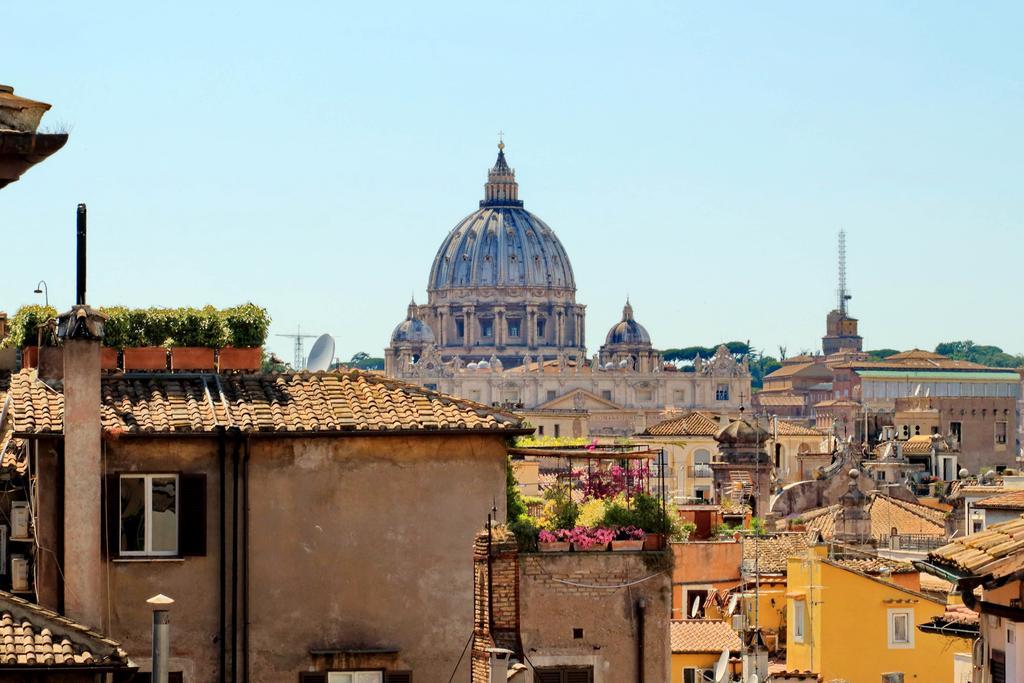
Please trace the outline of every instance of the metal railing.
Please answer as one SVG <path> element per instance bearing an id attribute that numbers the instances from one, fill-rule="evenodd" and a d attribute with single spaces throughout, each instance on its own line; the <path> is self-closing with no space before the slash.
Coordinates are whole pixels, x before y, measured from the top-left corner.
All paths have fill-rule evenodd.
<path id="1" fill-rule="evenodd" d="M 713 471 L 710 465 L 702 464 L 688 467 L 687 470 L 688 476 L 692 478 L 702 479 L 708 479 L 713 478 Z"/>
<path id="2" fill-rule="evenodd" d="M 882 535 L 878 537 L 878 546 L 892 550 L 931 551 L 944 545 L 948 542 L 944 536 L 929 535 L 923 534 L 899 534 L 895 535 Z"/>

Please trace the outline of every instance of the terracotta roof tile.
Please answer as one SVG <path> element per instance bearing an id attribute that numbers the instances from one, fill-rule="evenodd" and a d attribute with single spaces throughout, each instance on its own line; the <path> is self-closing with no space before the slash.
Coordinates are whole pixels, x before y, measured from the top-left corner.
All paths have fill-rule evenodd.
<path id="1" fill-rule="evenodd" d="M 715 436 L 722 428 L 711 414 L 695 411 L 678 418 L 674 418 L 663 421 L 651 426 L 645 431 L 643 435 L 662 436 Z"/>
<path id="2" fill-rule="evenodd" d="M 970 504 L 976 508 L 989 508 L 1009 510 L 1024 510 L 1024 488 L 1017 490 L 1013 490 L 980 500 Z"/>
<path id="3" fill-rule="evenodd" d="M 214 431 L 218 426 L 237 427 L 244 431 L 294 433 L 335 431 L 460 430 L 485 431 L 514 431 L 522 428 L 520 418 L 467 400 L 451 397 L 378 375 L 351 371 L 344 372 L 235 375 L 105 375 L 101 382 L 101 422 L 107 432 L 164 434 Z M 61 433 L 63 426 L 63 394 L 39 380 L 31 370 L 14 375 L 11 390 L 14 431 L 21 433 Z"/>
<path id="4" fill-rule="evenodd" d="M 871 519 L 871 532 L 874 537 L 888 536 L 894 526 L 899 534 L 918 534 L 938 536 L 946 536 L 945 523 L 946 513 L 917 503 L 911 503 L 872 491 L 868 504 L 868 508 Z M 840 506 L 834 505 L 829 507 L 806 511 L 800 515 L 809 529 L 820 532 L 825 539 L 833 538 L 835 531 L 835 518 Z"/>
<path id="5" fill-rule="evenodd" d="M 789 557 L 795 556 L 805 553 L 809 545 L 806 533 L 783 533 L 759 538 L 753 537 L 745 537 L 742 542 L 743 546 L 743 569 L 752 573 L 754 569 L 755 557 L 758 561 L 758 569 L 760 573 L 775 574 L 785 574 L 787 570 L 787 561 Z"/>
<path id="6" fill-rule="evenodd" d="M 692 620 L 672 620 L 670 628 L 672 653 L 719 653 L 724 650 L 737 651 L 741 649 L 742 645 L 739 637 L 728 622 L 715 620 L 701 619 Z"/>
<path id="7" fill-rule="evenodd" d="M 773 406 L 777 407 L 786 406 L 792 406 L 801 407 L 806 405 L 807 401 L 806 397 L 793 395 L 774 395 L 770 393 L 758 392 L 753 399 L 762 406 Z"/>
<path id="8" fill-rule="evenodd" d="M 129 666 L 128 656 L 116 642 L 92 631 L 87 627 L 19 597 L 0 591 L 0 666 L 63 666 L 102 665 Z"/>
<path id="9" fill-rule="evenodd" d="M 818 429 L 793 422 L 782 420 L 778 420 L 778 434 L 781 436 L 811 436 L 826 437 L 827 433 Z"/>
<path id="10" fill-rule="evenodd" d="M 995 576 L 1003 576 L 1024 567 L 1024 514 L 1022 517 L 990 526 L 983 531 L 966 536 L 941 547 L 929 553 L 928 558 L 936 564 L 948 567 L 962 574 L 979 576 L 991 573 Z"/>

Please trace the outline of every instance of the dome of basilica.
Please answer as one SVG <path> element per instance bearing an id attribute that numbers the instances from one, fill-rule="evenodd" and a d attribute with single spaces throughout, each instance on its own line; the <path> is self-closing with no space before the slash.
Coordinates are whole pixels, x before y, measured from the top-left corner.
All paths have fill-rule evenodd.
<path id="1" fill-rule="evenodd" d="M 627 345 L 651 346 L 651 340 L 649 334 L 645 328 L 634 319 L 632 306 L 627 299 L 623 312 L 623 316 L 620 322 L 616 323 L 609 331 L 606 337 L 606 346 Z"/>
<path id="2" fill-rule="evenodd" d="M 433 344 L 436 339 L 430 326 L 416 316 L 417 307 L 415 301 L 410 303 L 407 318 L 394 329 L 391 338 L 392 345 L 404 343 L 421 344 Z"/>
<path id="3" fill-rule="evenodd" d="M 485 193 L 479 209 L 462 220 L 451 230 L 440 247 L 432 264 L 428 286 L 429 291 L 460 289 L 510 289 L 521 288 L 575 291 L 575 284 L 571 264 L 562 244 L 548 225 L 522 207 L 514 172 L 507 164 L 501 144 L 497 161 L 489 172 Z"/>

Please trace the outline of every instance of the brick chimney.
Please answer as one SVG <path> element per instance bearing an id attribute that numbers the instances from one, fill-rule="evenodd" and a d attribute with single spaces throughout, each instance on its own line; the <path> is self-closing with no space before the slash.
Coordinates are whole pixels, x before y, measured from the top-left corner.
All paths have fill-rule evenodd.
<path id="1" fill-rule="evenodd" d="M 101 540 L 101 482 L 102 478 L 100 400 L 100 344 L 103 337 L 105 317 L 91 309 L 85 302 L 86 206 L 80 203 L 77 216 L 77 288 L 76 305 L 58 317 L 58 336 L 63 341 L 64 387 L 64 551 L 64 601 L 66 617 L 98 629 L 102 628 L 103 598 Z"/>
<path id="2" fill-rule="evenodd" d="M 474 633 L 471 658 L 472 674 L 472 683 L 490 683 L 492 676 L 492 668 L 497 658 L 506 666 L 514 659 L 522 660 L 522 643 L 520 635 L 519 574 L 518 547 L 514 536 L 502 528 L 495 528 L 490 540 L 486 529 L 477 534 L 474 545 Z M 502 658 L 502 654 L 507 651 L 512 654 Z"/>

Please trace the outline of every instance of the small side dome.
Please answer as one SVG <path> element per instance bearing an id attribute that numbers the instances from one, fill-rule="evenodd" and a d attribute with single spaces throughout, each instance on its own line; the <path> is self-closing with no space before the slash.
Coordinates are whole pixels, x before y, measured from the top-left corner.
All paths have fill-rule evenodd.
<path id="1" fill-rule="evenodd" d="M 627 298 L 623 311 L 623 319 L 611 328 L 606 337 L 606 345 L 640 345 L 651 346 L 651 340 L 646 329 L 634 319 L 632 306 Z"/>
<path id="2" fill-rule="evenodd" d="M 731 422 L 714 437 L 719 444 L 737 447 L 749 446 L 758 447 L 764 447 L 770 437 L 769 433 L 759 426 L 753 426 L 744 420 L 738 419 Z"/>
<path id="3" fill-rule="evenodd" d="M 433 344 L 435 341 L 434 333 L 428 325 L 417 317 L 416 312 L 416 304 L 414 300 L 410 304 L 408 310 L 407 319 L 400 323 L 394 330 L 391 337 L 391 344 L 404 343 Z"/>

